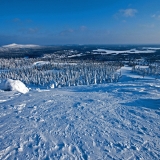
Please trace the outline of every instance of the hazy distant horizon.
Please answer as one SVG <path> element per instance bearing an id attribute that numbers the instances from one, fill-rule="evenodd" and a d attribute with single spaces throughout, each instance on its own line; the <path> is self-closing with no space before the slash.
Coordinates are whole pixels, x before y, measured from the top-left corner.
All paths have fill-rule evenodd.
<path id="1" fill-rule="evenodd" d="M 86 45 L 91 46 L 89 45 L 93 46 L 91 45 L 96 46 L 96 45 L 103 46 L 113 46 L 111 45 L 115 46 L 119 46 L 117 45 L 122 46 L 120 45 L 124 46 L 122 45 L 129 46 L 131 45 L 136 46 L 144 46 L 142 45 L 147 46 L 151 45 L 152 47 L 152 45 L 155 46 L 153 45 L 158 46 L 160 45 L 160 43 L 156 43 L 158 44 L 154 43 L 150 44 L 152 43 L 141 43 L 137 44 L 139 43 L 135 44 L 126 44 L 128 43 L 124 44 L 117 44 L 119 43 L 115 44 L 117 43 L 113 44 L 108 44 L 110 43 L 106 44 L 101 44 L 103 43 L 98 44 L 94 43 L 96 44 L 91 43 L 93 44 L 44 44 L 30 43 L 8 43 L 2 44 L 4 43 L 0 44 L 0 47 L 2 47 L 6 45 L 10 45 L 14 44 L 21 45 L 32 45 L 47 46 L 75 46 L 73 45 L 78 46 L 86 46 L 84 45 L 88 46 Z"/>

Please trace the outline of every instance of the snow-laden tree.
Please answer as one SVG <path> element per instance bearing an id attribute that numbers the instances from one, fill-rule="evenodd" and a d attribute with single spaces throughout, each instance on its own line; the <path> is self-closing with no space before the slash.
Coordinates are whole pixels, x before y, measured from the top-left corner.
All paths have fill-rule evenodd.
<path id="1" fill-rule="evenodd" d="M 102 62 L 104 63 L 90 61 L 81 63 L 82 62 L 65 62 L 65 63 L 60 61 L 56 62 L 55 62 L 51 59 L 49 62 L 38 65 L 33 65 L 36 63 L 35 62 L 39 61 L 39 63 L 41 59 L 24 59 L 20 58 L 18 59 L 1 59 L 0 61 L 2 62 L 0 66 L 1 70 L 0 79 L 5 79 L 9 78 L 17 80 L 21 80 L 24 83 L 29 85 L 33 84 L 34 85 L 38 85 L 49 86 L 54 83 L 55 87 L 62 86 L 74 86 L 81 85 L 98 84 L 110 82 L 117 82 L 120 76 L 119 74 L 115 73 L 116 70 L 120 68 L 120 67 L 119 63 L 115 62 Z"/>

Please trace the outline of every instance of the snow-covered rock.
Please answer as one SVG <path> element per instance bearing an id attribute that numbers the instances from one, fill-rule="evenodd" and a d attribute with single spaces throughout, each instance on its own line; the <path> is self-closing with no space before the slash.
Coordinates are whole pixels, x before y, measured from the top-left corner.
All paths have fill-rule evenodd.
<path id="1" fill-rule="evenodd" d="M 24 94 L 30 91 L 29 90 L 25 85 L 24 82 L 23 84 L 20 80 L 16 80 L 9 79 L 1 81 L 0 85 L 0 89 L 2 90 L 9 91 L 17 91 Z"/>
<path id="2" fill-rule="evenodd" d="M 51 88 L 55 88 L 55 84 L 51 84 L 50 87 Z"/>

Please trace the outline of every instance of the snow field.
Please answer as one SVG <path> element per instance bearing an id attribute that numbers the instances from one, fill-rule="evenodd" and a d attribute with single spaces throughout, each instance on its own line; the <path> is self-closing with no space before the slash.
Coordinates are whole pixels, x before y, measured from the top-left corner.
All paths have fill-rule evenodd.
<path id="1" fill-rule="evenodd" d="M 157 160 L 160 156 L 160 100 L 160 82 L 157 80 L 146 80 L 130 81 L 125 81 L 116 83 L 99 85 L 59 88 L 47 90 L 33 90 L 26 94 L 22 94 L 14 92 L 1 92 L 0 95 L 0 139 L 1 143 L 0 148 L 0 159 L 81 159 L 85 160 L 90 159 L 118 159 L 134 159 Z"/>

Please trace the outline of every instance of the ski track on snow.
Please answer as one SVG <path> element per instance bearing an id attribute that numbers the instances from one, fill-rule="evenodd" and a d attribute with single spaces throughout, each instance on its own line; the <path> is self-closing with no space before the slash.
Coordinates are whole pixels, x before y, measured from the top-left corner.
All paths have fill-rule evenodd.
<path id="1" fill-rule="evenodd" d="M 25 95 L 12 92 L 1 92 L 0 101 L 0 159 L 74 159 L 81 159 L 85 160 L 90 159 L 124 159 L 129 160 L 136 159 L 155 160 L 160 157 L 160 101 L 160 82 L 152 83 L 152 81 L 146 81 L 144 82 L 136 81 L 134 82 L 123 82 L 102 85 L 86 86 L 72 87 L 68 88 L 52 89 L 49 91 L 37 92 L 39 91 L 31 91 Z"/>

